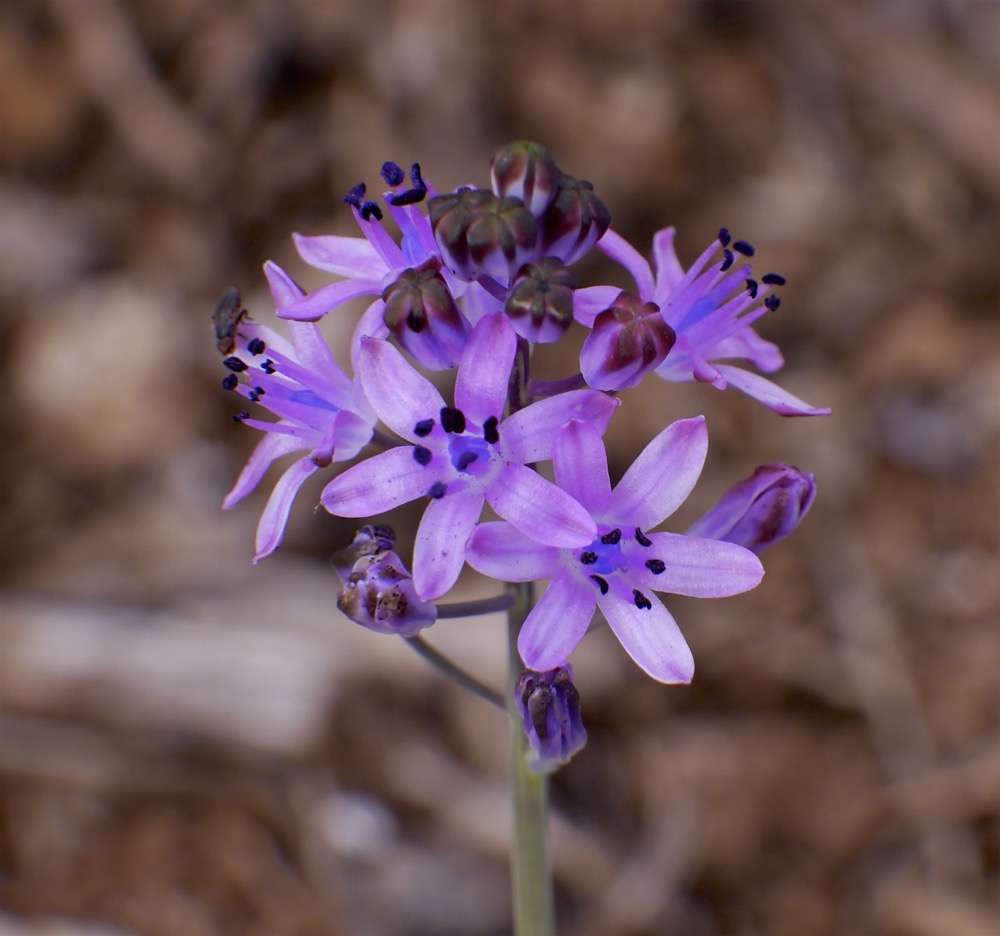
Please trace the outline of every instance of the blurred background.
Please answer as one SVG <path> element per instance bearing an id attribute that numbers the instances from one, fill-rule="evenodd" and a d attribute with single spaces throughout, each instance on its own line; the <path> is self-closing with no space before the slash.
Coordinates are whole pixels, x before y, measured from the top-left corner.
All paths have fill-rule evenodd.
<path id="1" fill-rule="evenodd" d="M 0 635 L 0 932 L 7 936 L 493 936 L 509 933 L 505 719 L 445 682 L 398 640 L 366 633 L 337 615 L 330 559 L 354 528 L 313 509 L 322 481 L 301 493 L 281 552 L 253 567 L 253 531 L 271 481 L 231 513 L 218 509 L 257 436 L 233 422 L 208 315 L 225 288 L 237 283 L 253 316 L 272 321 L 260 264 L 273 257 L 310 289 L 327 281 L 296 258 L 290 233 L 356 233 L 342 194 L 363 178 L 377 191 L 382 161 L 418 162 L 438 189 L 487 181 L 490 153 L 513 138 L 541 140 L 568 172 L 591 179 L 621 232 L 644 250 L 658 227 L 677 225 L 680 259 L 689 264 L 724 224 L 757 246 L 756 268 L 786 274 L 782 307 L 759 328 L 787 354 L 781 385 L 834 413 L 826 419 L 785 420 L 736 393 L 656 382 L 627 398 L 609 433 L 615 475 L 668 420 L 705 412 L 713 441 L 703 481 L 669 528 L 681 529 L 760 462 L 789 461 L 817 474 L 819 500 L 798 535 L 764 555 L 768 576 L 755 593 L 718 602 L 671 600 L 699 668 L 691 687 L 662 687 L 643 677 L 607 632 L 593 634 L 574 658 L 590 744 L 553 783 L 554 841 L 561 933 L 570 936 L 833 936 L 988 936 L 1000 920 L 1000 481 L 1000 3 L 968 0 L 464 2 L 457 0 L 41 0 L 0 11 L 0 325 L 3 341 L 3 590 Z M 503 624 L 480 620 L 440 623 L 430 636 L 485 680 L 502 680 Z M 342 358 L 359 308 L 348 307 L 323 325 Z M 597 259 L 579 270 L 590 283 L 620 275 Z M 458 596 L 486 593 L 470 575 Z"/>

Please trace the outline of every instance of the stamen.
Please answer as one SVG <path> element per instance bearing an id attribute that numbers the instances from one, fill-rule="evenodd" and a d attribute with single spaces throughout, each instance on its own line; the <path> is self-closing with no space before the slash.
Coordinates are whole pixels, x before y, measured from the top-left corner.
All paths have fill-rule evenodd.
<path id="1" fill-rule="evenodd" d="M 485 441 L 489 444 L 494 445 L 499 442 L 498 421 L 497 417 L 490 417 L 484 422 L 483 429 L 483 436 Z"/>
<path id="2" fill-rule="evenodd" d="M 602 595 L 607 595 L 609 590 L 609 586 L 607 581 L 603 577 L 595 575 L 589 576 L 599 587 Z"/>
<path id="3" fill-rule="evenodd" d="M 596 553 L 592 551 L 585 551 L 580 554 L 579 558 L 581 563 L 585 565 L 589 565 L 594 563 L 597 561 L 598 557 Z"/>
<path id="4" fill-rule="evenodd" d="M 426 189 L 420 188 L 411 188 L 390 197 L 389 204 L 394 207 L 410 205 L 418 203 L 423 200 L 426 195 Z"/>
<path id="5" fill-rule="evenodd" d="M 383 163 L 380 172 L 381 176 L 388 186 L 394 187 L 402 183 L 405 177 L 403 169 L 397 164 L 391 161 L 387 161 Z"/>
<path id="6" fill-rule="evenodd" d="M 470 451 L 465 451 L 459 458 L 456 464 L 457 471 L 463 472 L 474 462 L 480 457 L 477 453 Z"/>
<path id="7" fill-rule="evenodd" d="M 238 373 L 248 369 L 248 365 L 239 358 L 231 355 L 223 360 L 223 364 L 231 371 Z"/>
<path id="8" fill-rule="evenodd" d="M 724 255 L 724 260 L 720 267 L 720 272 L 725 272 L 731 268 L 735 260 L 733 252 L 727 249 L 723 251 Z"/>
<path id="9" fill-rule="evenodd" d="M 440 412 L 441 425 L 445 432 L 456 434 L 460 434 L 466 431 L 466 420 L 464 414 L 458 409 L 451 407 L 443 407 Z"/>
<path id="10" fill-rule="evenodd" d="M 359 210 L 361 210 L 364 197 L 366 193 L 366 184 L 361 182 L 348 191 L 347 195 L 343 198 L 343 202 Z"/>
<path id="11" fill-rule="evenodd" d="M 635 532 L 635 538 L 639 545 L 647 548 L 652 545 L 652 541 L 644 535 L 640 528 L 636 527 Z"/>
<path id="12" fill-rule="evenodd" d="M 426 419 L 418 422 L 414 428 L 414 434 L 419 438 L 423 438 L 430 434 L 433 428 L 435 423 L 433 419 Z"/>
<path id="13" fill-rule="evenodd" d="M 656 559 L 649 559 L 644 564 L 649 571 L 655 575 L 660 575 L 665 571 L 666 565 L 662 560 Z"/>
<path id="14" fill-rule="evenodd" d="M 244 410 L 237 414 L 234 414 L 231 418 L 234 423 L 241 423 L 245 419 L 249 419 L 251 414 L 247 411 Z"/>
<path id="15" fill-rule="evenodd" d="M 221 384 L 222 389 L 229 391 L 234 390 L 238 384 L 238 379 L 235 373 L 228 374 L 222 379 Z"/>
<path id="16" fill-rule="evenodd" d="M 254 338 L 248 343 L 247 348 L 250 354 L 256 356 L 261 354 L 267 349 L 264 341 L 258 337 Z"/>
<path id="17" fill-rule="evenodd" d="M 446 484 L 441 481 L 436 481 L 431 487 L 428 492 L 429 496 L 434 499 L 438 500 L 444 497 L 446 493 Z"/>
<path id="18" fill-rule="evenodd" d="M 764 299 L 764 304 L 767 309 L 774 312 L 779 306 L 781 301 L 779 297 L 773 294 L 772 294 Z"/>
<path id="19" fill-rule="evenodd" d="M 616 528 L 608 533 L 603 535 L 601 539 L 602 544 L 609 545 L 615 545 L 621 541 L 621 530 Z"/>
<path id="20" fill-rule="evenodd" d="M 432 454 L 430 450 L 423 446 L 415 446 L 413 450 L 413 457 L 416 462 L 423 467 L 426 467 L 430 462 L 432 458 Z"/>
<path id="21" fill-rule="evenodd" d="M 415 187 L 420 188 L 426 191 L 427 186 L 422 177 L 420 166 L 418 163 L 413 163 L 410 168 L 410 177 Z"/>
<path id="22" fill-rule="evenodd" d="M 381 208 L 374 201 L 365 201 L 358 210 L 360 215 L 363 220 L 369 221 L 373 218 L 377 221 L 381 221 L 383 216 Z"/>
<path id="23" fill-rule="evenodd" d="M 755 248 L 748 242 L 741 240 L 736 240 L 732 245 L 734 250 L 748 257 L 753 257 L 755 253 Z"/>
<path id="24" fill-rule="evenodd" d="M 766 273 L 761 279 L 762 283 L 769 285 L 773 285 L 782 286 L 786 284 L 786 278 L 776 273 Z"/>
<path id="25" fill-rule="evenodd" d="M 633 589 L 634 602 L 636 607 L 641 610 L 649 610 L 653 607 L 651 601 L 637 589 Z"/>
<path id="26" fill-rule="evenodd" d="M 725 227 L 720 227 L 718 235 L 718 239 L 723 248 L 728 247 L 731 241 L 731 236 L 729 230 Z"/>
<path id="27" fill-rule="evenodd" d="M 261 365 L 261 369 L 268 374 L 274 374 L 277 370 L 277 368 L 272 360 L 268 359 Z"/>
<path id="28" fill-rule="evenodd" d="M 746 281 L 746 287 L 750 294 L 751 298 L 756 299 L 758 291 L 758 285 L 757 281 L 752 278 L 748 278 Z"/>

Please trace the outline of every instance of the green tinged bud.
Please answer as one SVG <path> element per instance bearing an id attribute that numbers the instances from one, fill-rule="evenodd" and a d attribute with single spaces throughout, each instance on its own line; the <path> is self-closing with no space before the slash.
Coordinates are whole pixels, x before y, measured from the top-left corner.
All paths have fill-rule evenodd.
<path id="1" fill-rule="evenodd" d="M 570 265 L 582 257 L 604 234 L 610 226 L 611 215 L 609 210 L 594 193 L 592 184 L 563 173 L 560 177 L 559 186 L 554 201 L 539 219 L 539 253 L 558 257 Z"/>
<path id="2" fill-rule="evenodd" d="M 517 141 L 504 147 L 495 154 L 491 164 L 492 190 L 500 197 L 517 197 L 537 219 L 549 206 L 555 197 L 561 173 L 549 151 L 543 145 L 530 141 Z"/>
<path id="3" fill-rule="evenodd" d="M 520 268 L 512 284 L 504 309 L 518 335 L 530 341 L 541 343 L 551 343 L 561 338 L 573 320 L 573 297 L 578 281 L 561 260 L 554 257 L 547 257 Z"/>

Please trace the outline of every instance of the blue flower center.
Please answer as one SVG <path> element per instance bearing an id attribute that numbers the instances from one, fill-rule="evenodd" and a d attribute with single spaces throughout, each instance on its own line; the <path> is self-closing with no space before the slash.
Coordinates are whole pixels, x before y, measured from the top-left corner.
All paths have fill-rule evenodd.
<path id="1" fill-rule="evenodd" d="M 312 391 L 307 389 L 293 391 L 289 396 L 290 401 L 303 405 L 309 406 L 334 412 L 338 412 L 338 408 Z"/>
<path id="2" fill-rule="evenodd" d="M 448 443 L 448 450 L 451 461 L 456 470 L 463 473 L 480 474 L 489 465 L 491 457 L 491 447 L 484 438 L 474 435 L 465 434 L 450 436 Z"/>
<path id="3" fill-rule="evenodd" d="M 587 574 L 605 576 L 617 572 L 624 564 L 621 548 L 621 531 L 616 529 L 599 536 L 587 547 L 578 553 L 578 557 Z"/>

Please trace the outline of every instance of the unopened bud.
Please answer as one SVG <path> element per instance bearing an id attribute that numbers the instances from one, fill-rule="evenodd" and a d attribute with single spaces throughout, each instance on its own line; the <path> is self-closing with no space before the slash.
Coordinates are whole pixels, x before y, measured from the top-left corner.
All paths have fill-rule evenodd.
<path id="1" fill-rule="evenodd" d="M 527 340 L 539 343 L 550 343 L 558 340 L 565 333 L 573 319 L 573 295 L 577 285 L 577 280 L 560 259 L 549 257 L 521 267 L 512 283 L 504 309 L 513 326 L 516 333 Z"/>
<path id="2" fill-rule="evenodd" d="M 564 173 L 560 177 L 555 198 L 539 219 L 539 234 L 538 253 L 542 256 L 557 256 L 567 264 L 575 263 L 601 238 L 610 226 L 611 214 L 609 210 L 594 193 L 592 183 L 577 179 Z"/>
<path id="3" fill-rule="evenodd" d="M 491 165 L 492 189 L 498 197 L 515 197 L 520 199 L 528 210 L 537 218 L 549 207 L 555 197 L 561 173 L 549 151 L 542 145 L 529 141 L 517 141 L 504 147 L 494 155 Z"/>
<path id="4" fill-rule="evenodd" d="M 535 219 L 520 200 L 515 198 L 500 198 L 487 189 L 462 189 L 454 193 L 437 196 L 429 200 L 428 209 L 437 245 L 446 264 L 461 278 L 471 280 L 482 274 L 487 274 L 505 285 L 521 265 L 535 255 L 537 228 Z"/>
<path id="5" fill-rule="evenodd" d="M 812 504 L 815 494 L 815 482 L 812 474 L 784 464 L 769 464 L 757 468 L 752 476 L 729 489 L 714 506 L 687 531 L 688 535 L 720 540 L 741 545 L 758 554 L 771 545 L 791 535 L 797 528 Z"/>
<path id="6" fill-rule="evenodd" d="M 614 391 L 635 387 L 646 373 L 656 368 L 663 362 L 676 340 L 675 332 L 664 320 L 657 305 L 651 302 L 645 302 L 635 294 L 622 291 L 609 308 L 598 314 L 581 351 L 581 373 L 589 386 L 598 390 Z"/>
<path id="7" fill-rule="evenodd" d="M 375 632 L 408 637 L 433 624 L 437 616 L 437 607 L 432 603 L 420 601 L 411 577 L 396 552 L 388 551 L 364 556 L 357 560 L 338 593 L 337 606 L 350 619 Z"/>
<path id="8" fill-rule="evenodd" d="M 445 370 L 456 366 L 466 346 L 471 327 L 459 309 L 441 273 L 437 258 L 432 257 L 419 267 L 405 270 L 383 292 L 382 297 L 385 303 L 384 323 L 402 347 L 420 363 L 431 370 Z"/>
<path id="9" fill-rule="evenodd" d="M 531 750 L 529 765 L 535 772 L 552 772 L 585 746 L 587 735 L 581 719 L 579 694 L 572 681 L 573 675 L 571 664 L 565 664 L 559 668 L 543 672 L 526 669 L 520 676 L 515 688 L 515 701 Z"/>

